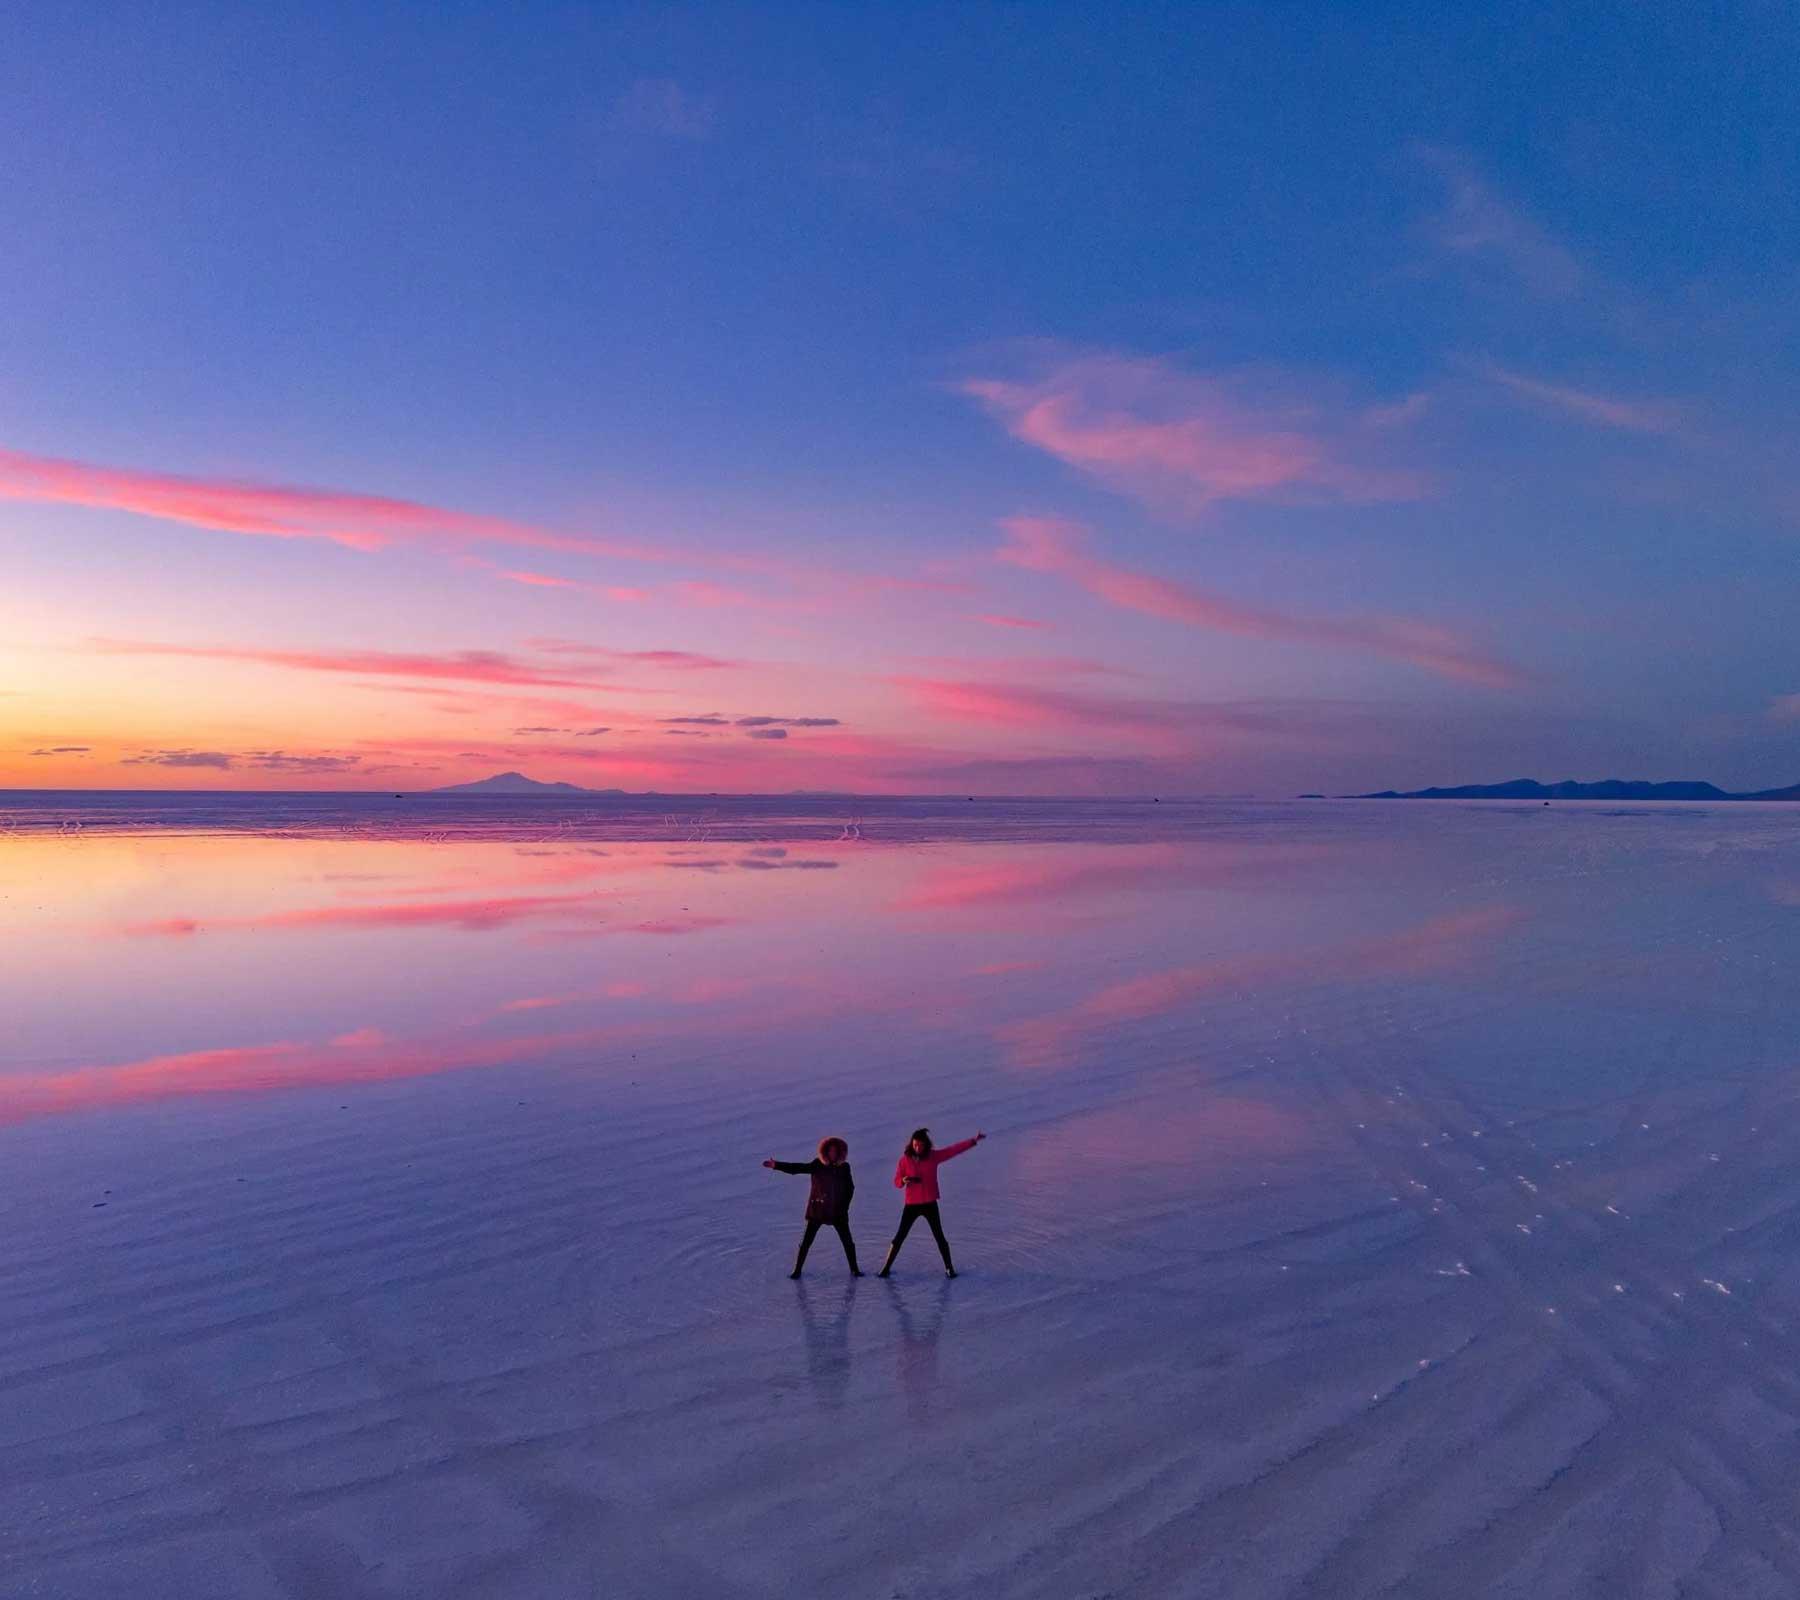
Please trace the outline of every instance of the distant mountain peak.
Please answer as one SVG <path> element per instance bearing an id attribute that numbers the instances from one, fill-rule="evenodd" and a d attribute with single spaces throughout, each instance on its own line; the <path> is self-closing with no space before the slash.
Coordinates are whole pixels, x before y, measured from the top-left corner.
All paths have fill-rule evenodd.
<path id="1" fill-rule="evenodd" d="M 514 795 L 537 794 L 588 794 L 620 791 L 595 791 L 565 782 L 544 782 L 533 779 L 517 771 L 507 771 L 479 780 L 422 791 L 427 794 L 499 794 Z"/>

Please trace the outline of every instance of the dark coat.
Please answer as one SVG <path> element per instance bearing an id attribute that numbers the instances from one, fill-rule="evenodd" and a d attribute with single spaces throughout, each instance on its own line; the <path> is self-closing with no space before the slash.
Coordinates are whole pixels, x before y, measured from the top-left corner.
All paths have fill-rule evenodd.
<path id="1" fill-rule="evenodd" d="M 828 1164 L 816 1158 L 808 1163 L 774 1162 L 775 1170 L 793 1175 L 810 1174 L 811 1186 L 805 1212 L 805 1220 L 831 1224 L 846 1220 L 854 1191 L 854 1183 L 848 1162 Z"/>

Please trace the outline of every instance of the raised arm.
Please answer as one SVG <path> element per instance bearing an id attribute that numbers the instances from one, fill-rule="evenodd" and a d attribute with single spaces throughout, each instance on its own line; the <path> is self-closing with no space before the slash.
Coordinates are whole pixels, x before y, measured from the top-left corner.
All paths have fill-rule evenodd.
<path id="1" fill-rule="evenodd" d="M 809 1173 L 811 1169 L 811 1162 L 804 1163 L 784 1162 L 770 1158 L 764 1161 L 764 1166 L 780 1172 L 792 1175 L 803 1175 Z"/>
<path id="2" fill-rule="evenodd" d="M 975 1137 L 941 1148 L 935 1152 L 938 1162 L 946 1161 L 970 1150 L 985 1137 L 985 1133 L 978 1133 Z"/>

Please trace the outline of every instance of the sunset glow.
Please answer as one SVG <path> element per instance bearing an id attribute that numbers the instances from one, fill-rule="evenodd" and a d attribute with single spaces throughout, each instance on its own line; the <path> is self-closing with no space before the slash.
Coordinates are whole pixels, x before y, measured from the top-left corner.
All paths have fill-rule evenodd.
<path id="1" fill-rule="evenodd" d="M 859 17 L 848 52 L 772 13 L 721 18 L 672 47 L 644 20 L 448 21 L 415 30 L 373 94 L 343 60 L 386 61 L 398 35 L 371 17 L 339 37 L 250 19 L 183 34 L 116 17 L 97 43 L 69 18 L 0 26 L 12 170 L 0 430 L 0 788 L 424 789 L 510 770 L 587 787 L 676 792 L 1277 795 L 1533 776 L 1703 777 L 1744 790 L 1795 782 L 1796 492 L 1783 396 L 1796 377 L 1779 217 L 1732 176 L 1791 144 L 1792 116 L 1756 87 L 1782 50 L 1767 40 L 1730 51 L 1760 113 L 1733 135 L 1659 92 L 1622 142 L 1552 111 L 1598 83 L 1679 80 L 1692 56 L 1673 31 L 1566 60 L 1445 22 L 1442 37 L 1343 20 L 1297 58 L 1272 18 L 1199 11 L 1097 45 L 1075 13 L 967 16 L 963 48 L 942 57 L 898 17 Z M 1278 114 L 1263 91 L 1272 63 L 1300 115 Z M 1358 85 L 1410 82 L 1372 109 Z"/>

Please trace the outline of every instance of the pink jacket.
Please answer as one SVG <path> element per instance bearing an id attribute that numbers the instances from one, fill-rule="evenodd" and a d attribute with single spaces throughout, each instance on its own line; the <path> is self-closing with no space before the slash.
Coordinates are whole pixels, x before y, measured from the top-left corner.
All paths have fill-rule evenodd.
<path id="1" fill-rule="evenodd" d="M 977 1141 L 972 1138 L 935 1150 L 923 1158 L 914 1157 L 909 1149 L 900 1158 L 895 1171 L 894 1184 L 905 1191 L 905 1203 L 909 1205 L 936 1202 L 940 1197 L 937 1173 L 939 1165 L 973 1148 Z M 908 1178 L 917 1180 L 909 1184 Z"/>

